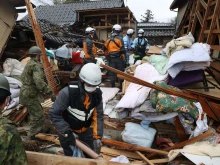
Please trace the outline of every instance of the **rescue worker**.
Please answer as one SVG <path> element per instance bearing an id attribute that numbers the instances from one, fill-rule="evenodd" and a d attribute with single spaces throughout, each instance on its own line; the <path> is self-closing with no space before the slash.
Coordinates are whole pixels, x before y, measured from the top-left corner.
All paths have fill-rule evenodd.
<path id="1" fill-rule="evenodd" d="M 43 103 L 43 98 L 42 94 L 50 95 L 51 96 L 51 100 L 54 101 L 56 97 L 48 86 L 45 82 L 43 78 L 44 78 L 44 73 L 42 65 L 40 61 L 40 57 L 42 53 L 40 48 L 36 46 L 34 46 L 29 49 L 29 55 L 32 59 L 27 63 L 21 76 L 22 85 L 19 99 L 21 104 L 26 106 L 27 109 L 30 116 L 30 129 L 28 133 L 28 139 L 34 139 L 34 136 L 42 130 L 43 130 L 44 122 L 44 115 L 43 110 L 41 104 L 42 101 Z"/>
<path id="2" fill-rule="evenodd" d="M 85 143 L 92 149 L 99 154 L 101 147 L 101 139 L 103 135 L 103 112 L 102 93 L 99 87 L 101 83 L 101 71 L 98 65 L 92 63 L 88 63 L 83 66 L 79 73 L 80 81 L 74 81 L 69 83 L 67 87 L 63 88 L 60 92 L 56 100 L 49 111 L 49 118 L 54 126 L 58 131 L 59 140 L 62 147 L 66 156 L 73 156 L 73 151 L 71 148 L 76 145 L 75 138 L 74 134 L 78 135 L 79 140 L 83 141 Z"/>
<path id="3" fill-rule="evenodd" d="M 124 44 L 123 39 L 124 38 L 120 37 L 120 32 L 121 34 L 122 29 L 120 25 L 116 24 L 117 25 L 114 25 L 112 29 L 112 33 L 109 39 L 107 39 L 104 45 L 104 51 L 107 59 L 109 63 L 109 66 L 119 70 L 122 71 L 124 71 L 125 61 L 126 61 Z M 111 86 L 114 87 L 115 87 L 116 77 L 115 73 L 111 72 L 110 71 L 110 76 Z M 122 90 L 122 80 L 118 80 L 120 81 L 120 87 Z"/>
<path id="4" fill-rule="evenodd" d="M 10 94 L 11 96 L 9 84 L 6 78 L 2 75 L 0 75 L 0 164 L 3 165 L 27 165 L 27 158 L 23 144 L 19 133 L 18 132 L 14 123 L 6 118 L 2 117 L 1 113 L 8 104 L 10 99 Z"/>
<path id="5" fill-rule="evenodd" d="M 133 44 L 132 37 L 134 33 L 134 30 L 132 29 L 128 29 L 127 31 L 127 35 L 123 38 L 125 51 L 126 51 L 126 66 L 129 66 L 129 54 L 130 56 L 129 51 L 132 49 L 131 46 Z"/>
<path id="6" fill-rule="evenodd" d="M 83 50 L 85 54 L 84 62 L 87 63 L 96 63 L 95 57 L 97 56 L 97 49 L 94 43 L 93 42 L 93 37 L 95 33 L 95 29 L 91 27 L 87 27 L 89 28 L 86 28 L 85 32 L 86 36 L 86 38 L 83 43 Z"/>
<path id="7" fill-rule="evenodd" d="M 138 32 L 138 36 L 134 41 L 132 47 L 134 50 L 135 48 L 134 63 L 138 60 L 142 60 L 143 57 L 146 56 L 146 52 L 149 50 L 150 46 L 148 43 L 148 41 L 144 36 L 144 31 L 143 29 L 139 29 Z"/>

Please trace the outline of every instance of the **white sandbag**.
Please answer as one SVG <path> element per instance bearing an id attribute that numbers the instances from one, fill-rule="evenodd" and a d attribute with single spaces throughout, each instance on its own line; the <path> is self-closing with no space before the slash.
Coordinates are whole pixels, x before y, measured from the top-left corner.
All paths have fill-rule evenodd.
<path id="1" fill-rule="evenodd" d="M 9 58 L 3 63 L 3 71 L 4 69 L 3 74 L 5 76 L 14 76 L 21 75 L 23 71 L 25 66 L 19 61 L 15 59 Z"/>
<path id="2" fill-rule="evenodd" d="M 144 129 L 141 125 L 134 123 L 129 122 L 125 124 L 125 128 L 123 132 L 122 133 L 122 137 L 123 141 L 127 142 L 128 143 L 134 144 L 145 147 L 150 148 L 154 139 L 156 132 L 156 130 L 152 128 Z"/>

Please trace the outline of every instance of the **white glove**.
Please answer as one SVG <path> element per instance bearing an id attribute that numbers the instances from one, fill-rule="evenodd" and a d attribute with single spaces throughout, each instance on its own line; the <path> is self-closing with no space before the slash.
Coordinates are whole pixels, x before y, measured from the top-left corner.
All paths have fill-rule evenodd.
<path id="1" fill-rule="evenodd" d="M 101 149 L 102 145 L 101 139 L 96 139 L 96 141 L 95 139 L 93 143 L 94 145 L 94 151 L 98 154 L 100 154 Z"/>

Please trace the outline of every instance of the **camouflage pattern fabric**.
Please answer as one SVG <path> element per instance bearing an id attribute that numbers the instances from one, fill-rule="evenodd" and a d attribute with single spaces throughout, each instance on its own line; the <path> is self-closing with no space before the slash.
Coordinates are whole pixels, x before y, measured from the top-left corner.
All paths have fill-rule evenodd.
<path id="1" fill-rule="evenodd" d="M 20 103 L 26 106 L 28 111 L 30 115 L 30 121 L 31 119 L 30 126 L 31 126 L 30 130 L 28 134 L 29 137 L 33 136 L 38 133 L 42 129 L 44 122 L 44 118 L 43 111 L 42 107 L 40 103 L 43 102 L 39 99 L 42 98 L 40 93 L 48 94 L 48 95 L 52 94 L 52 92 L 48 86 L 44 81 L 44 74 L 42 64 L 38 61 L 31 59 L 25 67 L 25 68 L 21 76 L 21 78 L 23 85 L 21 88 L 20 97 Z"/>
<path id="2" fill-rule="evenodd" d="M 7 119 L 0 116 L 0 164 L 3 165 L 27 165 L 27 158 L 23 144 L 19 134 L 15 127 L 14 123 L 11 121 L 10 121 Z"/>

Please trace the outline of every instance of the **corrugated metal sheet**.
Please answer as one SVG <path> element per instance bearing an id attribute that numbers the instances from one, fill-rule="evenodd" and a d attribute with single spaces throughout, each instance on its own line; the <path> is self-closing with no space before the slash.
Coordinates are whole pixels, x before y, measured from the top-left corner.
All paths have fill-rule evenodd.
<path id="1" fill-rule="evenodd" d="M 15 14 L 15 9 L 12 5 L 11 3 L 6 0 L 1 0 L 0 3 L 0 59 L 4 49 L 9 36 L 10 36 L 12 30 L 16 21 L 16 16 L 15 18 L 16 12 Z"/>

